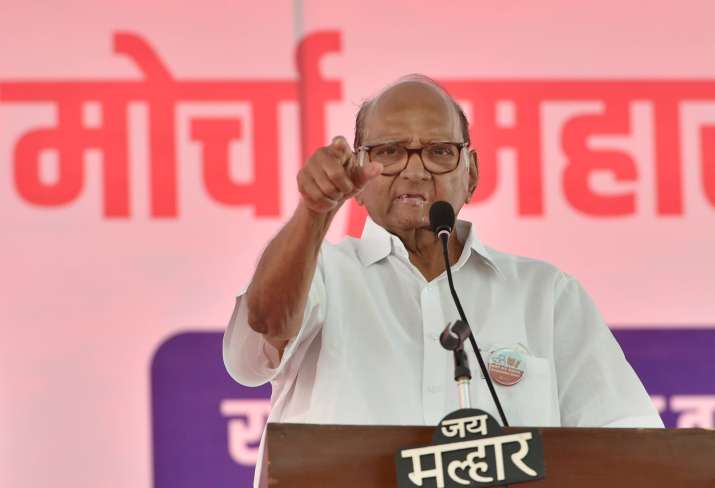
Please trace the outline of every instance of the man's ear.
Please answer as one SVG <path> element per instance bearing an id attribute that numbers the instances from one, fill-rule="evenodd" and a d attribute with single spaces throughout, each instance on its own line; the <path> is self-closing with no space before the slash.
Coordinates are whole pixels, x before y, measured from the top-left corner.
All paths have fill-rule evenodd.
<path id="1" fill-rule="evenodd" d="M 468 193 L 466 202 L 470 201 L 473 194 L 477 187 L 479 179 L 479 171 L 478 156 L 476 150 L 470 150 L 470 166 L 468 186 Z"/>

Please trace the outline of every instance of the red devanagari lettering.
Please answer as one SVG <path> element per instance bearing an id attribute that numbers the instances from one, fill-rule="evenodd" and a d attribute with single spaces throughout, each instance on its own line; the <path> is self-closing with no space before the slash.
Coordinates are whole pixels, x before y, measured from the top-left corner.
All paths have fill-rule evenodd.
<path id="1" fill-rule="evenodd" d="M 702 180 L 704 193 L 711 204 L 715 207 L 715 126 L 705 126 L 700 129 Z"/>
<path id="2" fill-rule="evenodd" d="M 605 110 L 603 114 L 595 115 L 583 115 L 572 118 L 565 123 L 562 132 L 562 146 L 568 160 L 563 177 L 563 187 L 566 198 L 577 209 L 592 216 L 616 216 L 633 214 L 635 210 L 635 195 L 632 191 L 617 195 L 599 195 L 588 185 L 591 174 L 596 171 L 609 171 L 618 182 L 635 181 L 637 177 L 636 165 L 631 155 L 615 150 L 593 150 L 588 147 L 588 139 L 595 134 L 624 135 L 630 133 L 628 105 L 623 101 L 605 103 Z"/>
<path id="3" fill-rule="evenodd" d="M 470 120 L 470 138 L 479 155 L 480 167 L 480 181 L 472 201 L 476 203 L 485 201 L 493 195 L 497 188 L 499 180 L 499 169 L 497 165 L 497 154 L 500 149 L 506 147 L 517 150 L 517 207 L 520 215 L 542 215 L 544 211 L 543 205 L 543 176 L 541 154 L 540 102 L 543 96 L 528 83 L 511 82 L 467 81 L 443 81 L 446 89 L 457 99 L 471 103 L 471 110 L 468 116 Z M 497 103 L 507 100 L 513 104 L 515 123 L 510 126 L 497 125 Z"/>
<path id="4" fill-rule="evenodd" d="M 337 80 L 324 80 L 321 75 L 320 64 L 322 57 L 329 53 L 339 52 L 341 48 L 339 32 L 328 31 L 315 33 L 305 37 L 298 46 L 296 56 L 296 62 L 299 74 L 298 90 L 299 97 L 302 162 L 305 162 L 316 149 L 327 144 L 328 140 L 325 121 L 326 105 L 329 101 L 341 101 L 341 83 Z"/>
<path id="5" fill-rule="evenodd" d="M 102 149 L 103 154 L 103 175 L 104 213 L 109 217 L 125 217 L 129 215 L 129 176 L 126 140 L 126 100 L 120 92 L 115 98 L 99 97 L 102 109 L 102 125 L 98 128 L 87 128 L 82 125 L 82 104 L 90 98 L 75 87 L 64 83 L 28 84 L 27 92 L 20 82 L 4 95 L 4 99 L 19 99 L 35 97 L 40 100 L 51 101 L 57 104 L 58 117 L 56 127 L 36 129 L 25 134 L 17 141 L 14 152 L 14 174 L 15 186 L 20 196 L 30 203 L 43 206 L 52 206 L 69 204 L 79 196 L 84 184 L 84 150 L 92 148 Z M 56 151 L 58 158 L 59 175 L 56 181 L 51 183 L 43 182 L 40 177 L 40 154 L 45 151 Z"/>

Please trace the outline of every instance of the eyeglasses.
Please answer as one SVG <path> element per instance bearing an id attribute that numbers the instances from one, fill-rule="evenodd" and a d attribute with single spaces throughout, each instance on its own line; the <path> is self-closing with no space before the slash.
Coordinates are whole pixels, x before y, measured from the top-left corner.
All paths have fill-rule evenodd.
<path id="1" fill-rule="evenodd" d="M 415 153 L 419 154 L 425 169 L 432 174 L 438 175 L 448 173 L 456 169 L 459 163 L 461 154 L 468 151 L 468 142 L 431 142 L 419 148 L 408 148 L 398 143 L 386 143 L 371 145 L 363 145 L 358 148 L 358 157 L 363 158 L 366 153 L 370 162 L 380 162 L 383 166 L 382 175 L 395 175 L 401 173 L 406 167 L 410 157 Z M 469 157 L 467 153 L 463 156 L 468 169 L 469 163 Z M 364 162 L 359 158 L 359 165 Z"/>

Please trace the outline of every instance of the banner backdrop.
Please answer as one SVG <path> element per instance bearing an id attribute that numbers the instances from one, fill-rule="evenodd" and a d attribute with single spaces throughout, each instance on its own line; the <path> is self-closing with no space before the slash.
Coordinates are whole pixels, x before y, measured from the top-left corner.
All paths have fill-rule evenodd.
<path id="1" fill-rule="evenodd" d="M 712 31 L 715 3 L 703 1 L 649 3 L 646 10 L 637 2 L 449 2 L 449 7 L 423 2 L 234 2 L 102 4 L 88 2 L 4 2 L 0 10 L 0 239 L 2 337 L 0 354 L 0 487 L 148 487 L 249 486 L 259 437 L 268 412 L 270 387 L 244 388 L 231 380 L 223 368 L 220 342 L 237 294 L 247 283 L 263 247 L 291 213 L 298 199 L 295 176 L 306 157 L 340 133 L 350 140 L 359 103 L 402 75 L 419 71 L 440 81 L 465 108 L 481 166 L 478 192 L 459 217 L 473 221 L 483 241 L 500 250 L 550 261 L 580 280 L 592 294 L 669 427 L 715 427 L 715 311 L 712 252 L 715 247 L 715 41 Z M 358 206 L 348 203 L 339 213 L 328 234 L 331 241 L 360 233 L 365 215 Z"/>

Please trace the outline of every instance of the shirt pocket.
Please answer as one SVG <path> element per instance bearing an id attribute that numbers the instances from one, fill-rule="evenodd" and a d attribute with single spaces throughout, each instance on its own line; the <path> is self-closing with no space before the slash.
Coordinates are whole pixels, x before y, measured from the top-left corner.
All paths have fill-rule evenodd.
<path id="1" fill-rule="evenodd" d="M 554 393 L 554 385 L 551 365 L 548 359 L 521 353 L 526 367 L 523 375 L 518 382 L 510 386 L 502 385 L 492 379 L 494 387 L 510 426 L 558 426 L 558 410 L 557 397 Z M 473 368 L 473 377 L 479 379 L 478 396 L 476 404 L 476 408 L 482 408 L 495 416 L 501 424 L 501 420 L 481 372 L 476 375 Z M 488 369 L 489 363 L 489 354 L 484 357 Z"/>

